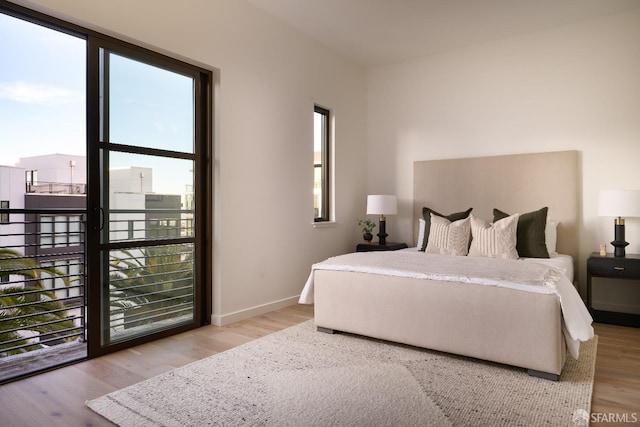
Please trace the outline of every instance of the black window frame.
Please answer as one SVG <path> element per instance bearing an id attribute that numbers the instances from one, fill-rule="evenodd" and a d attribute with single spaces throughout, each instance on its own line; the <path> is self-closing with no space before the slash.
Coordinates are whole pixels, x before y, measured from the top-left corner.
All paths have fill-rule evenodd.
<path id="1" fill-rule="evenodd" d="M 314 178 L 316 168 L 321 168 L 321 208 L 319 212 L 314 212 L 314 223 L 331 221 L 331 160 L 331 110 L 314 104 L 314 112 L 323 116 L 323 122 L 320 163 L 316 163 L 314 158 Z M 315 143 L 315 121 L 314 123 L 314 145 Z M 314 184 L 315 186 L 315 177 Z"/>

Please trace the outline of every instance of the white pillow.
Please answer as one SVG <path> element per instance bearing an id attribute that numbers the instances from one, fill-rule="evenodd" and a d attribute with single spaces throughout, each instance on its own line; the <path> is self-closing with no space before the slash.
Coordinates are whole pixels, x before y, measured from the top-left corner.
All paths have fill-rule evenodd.
<path id="1" fill-rule="evenodd" d="M 464 256 L 468 254 L 470 231 L 470 221 L 469 217 L 458 221 L 452 222 L 445 218 L 431 214 L 429 238 L 425 252 L 432 253 L 459 256 Z"/>
<path id="2" fill-rule="evenodd" d="M 419 252 L 423 246 L 424 240 L 424 234 L 426 225 L 426 221 L 422 218 L 419 218 L 419 229 L 418 233 L 417 248 Z"/>
<path id="3" fill-rule="evenodd" d="M 517 237 L 517 227 L 519 214 L 515 214 L 497 221 L 491 225 L 480 219 L 475 217 L 471 214 L 471 225 L 472 240 L 469 252 L 469 256 L 515 259 L 519 257 L 516 249 Z"/>
<path id="4" fill-rule="evenodd" d="M 547 248 L 549 255 L 558 255 L 556 246 L 557 242 L 557 228 L 560 222 L 550 220 L 548 217 L 547 220 L 545 230 L 545 240 Z"/>

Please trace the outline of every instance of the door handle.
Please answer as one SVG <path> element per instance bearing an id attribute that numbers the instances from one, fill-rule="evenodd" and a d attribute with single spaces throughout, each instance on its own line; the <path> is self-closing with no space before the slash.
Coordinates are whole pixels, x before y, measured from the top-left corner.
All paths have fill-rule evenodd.
<path id="1" fill-rule="evenodd" d="M 96 230 L 103 230 L 104 228 L 104 212 L 103 208 L 99 207 L 95 207 L 93 210 L 93 229 Z"/>

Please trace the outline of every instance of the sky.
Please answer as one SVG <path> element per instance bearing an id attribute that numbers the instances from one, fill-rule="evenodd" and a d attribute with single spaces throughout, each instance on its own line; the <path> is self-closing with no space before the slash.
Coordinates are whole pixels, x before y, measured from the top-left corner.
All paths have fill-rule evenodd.
<path id="1" fill-rule="evenodd" d="M 86 138 L 85 125 L 85 41 L 71 36 L 0 14 L 0 145 L 2 149 L 0 165 L 13 165 L 22 157 L 45 154 L 51 154 L 50 149 L 55 147 L 55 153 L 85 155 Z"/>
<path id="2" fill-rule="evenodd" d="M 11 17 L 0 12 L 0 165 L 14 166 L 22 157 L 60 153 L 86 156 L 86 40 Z M 193 82 L 191 78 L 117 55 L 111 54 L 110 107 L 110 141 L 118 143 L 189 152 L 193 152 Z M 192 182 L 191 163 L 183 160 L 171 160 L 142 156 L 113 156 L 111 167 L 141 166 L 154 168 L 153 192 L 178 194 L 184 192 L 186 184 Z"/>

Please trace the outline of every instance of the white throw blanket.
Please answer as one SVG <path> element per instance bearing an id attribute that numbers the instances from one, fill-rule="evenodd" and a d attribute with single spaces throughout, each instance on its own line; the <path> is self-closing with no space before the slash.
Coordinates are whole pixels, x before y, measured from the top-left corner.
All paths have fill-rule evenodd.
<path id="1" fill-rule="evenodd" d="M 553 294 L 559 296 L 563 317 L 563 331 L 570 354 L 576 359 L 579 354 L 579 342 L 591 339 L 594 334 L 592 325 L 593 320 L 574 286 L 570 283 L 561 270 L 540 264 L 514 260 L 477 257 L 459 257 L 404 251 L 387 251 L 383 252 L 372 252 L 352 253 L 330 258 L 314 265 L 300 297 L 299 302 L 303 304 L 313 304 L 313 279 L 315 270 L 331 270 L 356 272 L 433 280 L 459 282 L 479 285 L 498 286 L 538 293 Z"/>

